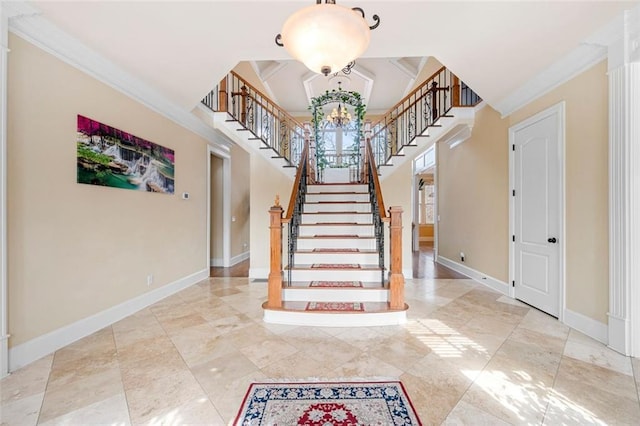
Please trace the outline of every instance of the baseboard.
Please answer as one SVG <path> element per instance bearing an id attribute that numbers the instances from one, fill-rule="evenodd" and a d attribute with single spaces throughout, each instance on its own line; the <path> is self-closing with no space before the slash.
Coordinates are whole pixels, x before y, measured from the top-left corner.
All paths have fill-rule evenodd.
<path id="1" fill-rule="evenodd" d="M 233 266 L 243 261 L 247 260 L 250 256 L 250 253 L 251 252 L 247 251 L 231 258 L 230 262 L 230 266 Z"/>
<path id="2" fill-rule="evenodd" d="M 251 252 L 247 251 L 231 258 L 230 261 L 229 267 L 233 266 L 241 262 L 250 258 L 250 253 Z M 225 267 L 224 259 L 220 258 L 210 258 L 210 267 Z"/>
<path id="3" fill-rule="evenodd" d="M 608 325 L 571 310 L 565 307 L 564 313 L 563 322 L 568 326 L 604 344 L 608 344 Z"/>
<path id="4" fill-rule="evenodd" d="M 249 271 L 249 278 L 252 279 L 268 279 L 269 273 L 270 272 L 269 268 L 250 268 Z"/>
<path id="5" fill-rule="evenodd" d="M 403 275 L 405 279 L 412 279 L 413 277 L 413 269 L 409 268 L 405 269 L 403 269 Z"/>
<path id="6" fill-rule="evenodd" d="M 192 285 L 209 277 L 209 269 L 207 268 L 175 281 L 162 287 L 141 295 L 108 309 L 18 345 L 9 350 L 9 371 L 14 371 L 19 368 L 39 359 L 61 348 L 112 324 Z"/>
<path id="7" fill-rule="evenodd" d="M 508 284 L 495 278 L 489 276 L 472 268 L 466 266 L 442 256 L 437 256 L 436 262 L 455 271 L 465 275 L 478 282 L 483 284 L 504 295 L 509 296 L 509 289 Z"/>

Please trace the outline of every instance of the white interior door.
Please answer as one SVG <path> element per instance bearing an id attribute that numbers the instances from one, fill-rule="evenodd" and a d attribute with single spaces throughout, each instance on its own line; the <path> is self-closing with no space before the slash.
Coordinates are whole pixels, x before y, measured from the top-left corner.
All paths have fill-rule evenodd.
<path id="1" fill-rule="evenodd" d="M 543 113 L 512 129 L 512 158 L 515 195 L 512 194 L 514 203 L 513 228 L 514 294 L 516 298 L 556 317 L 560 312 L 561 256 L 561 205 L 562 183 L 560 169 L 561 165 L 560 134 L 562 114 L 552 111 L 548 113 Z"/>

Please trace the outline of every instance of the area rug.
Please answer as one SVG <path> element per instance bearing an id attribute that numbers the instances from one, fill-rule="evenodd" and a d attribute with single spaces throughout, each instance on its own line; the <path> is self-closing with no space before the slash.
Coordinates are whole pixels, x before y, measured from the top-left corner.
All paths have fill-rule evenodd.
<path id="1" fill-rule="evenodd" d="M 241 426 L 276 425 L 286 426 L 293 425 L 315 426 L 396 425 L 413 426 L 421 423 L 401 382 L 393 381 L 390 382 L 341 382 L 297 383 L 252 383 L 249 388 L 233 425 Z"/>
<path id="2" fill-rule="evenodd" d="M 317 263 L 319 264 L 314 264 L 313 263 L 312 268 L 317 269 L 359 269 L 362 267 L 358 264 L 323 264 Z"/>
<path id="3" fill-rule="evenodd" d="M 355 312 L 359 312 L 364 311 L 364 307 L 363 303 L 357 302 L 308 302 L 308 303 L 305 309 L 307 311 L 336 311 Z"/>
<path id="4" fill-rule="evenodd" d="M 338 287 L 342 288 L 343 287 L 363 287 L 362 281 L 313 281 L 310 283 L 310 287 L 328 287 L 333 288 Z"/>

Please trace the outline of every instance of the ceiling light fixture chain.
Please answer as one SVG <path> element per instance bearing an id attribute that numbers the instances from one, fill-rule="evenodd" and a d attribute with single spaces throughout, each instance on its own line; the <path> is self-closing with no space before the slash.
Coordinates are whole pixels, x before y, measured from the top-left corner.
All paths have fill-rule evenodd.
<path id="1" fill-rule="evenodd" d="M 313 71 L 327 76 L 341 69 L 347 75 L 353 67 L 355 59 L 362 55 L 367 48 L 370 41 L 370 31 L 377 28 L 381 21 L 377 14 L 373 14 L 374 25 L 367 24 L 365 11 L 359 7 L 350 8 L 338 5 L 335 0 L 316 0 L 316 4 L 299 10 L 289 17 L 284 24 L 281 33 L 275 36 L 275 44 L 286 49 L 291 56 L 302 62 Z"/>

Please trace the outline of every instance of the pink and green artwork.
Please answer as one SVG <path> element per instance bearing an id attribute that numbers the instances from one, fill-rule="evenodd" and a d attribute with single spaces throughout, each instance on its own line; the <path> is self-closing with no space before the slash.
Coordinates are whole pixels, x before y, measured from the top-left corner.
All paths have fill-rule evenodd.
<path id="1" fill-rule="evenodd" d="M 170 194 L 174 194 L 174 165 L 175 161 L 174 150 L 159 145 L 110 126 L 80 115 L 77 115 L 77 182 L 80 183 Z"/>

